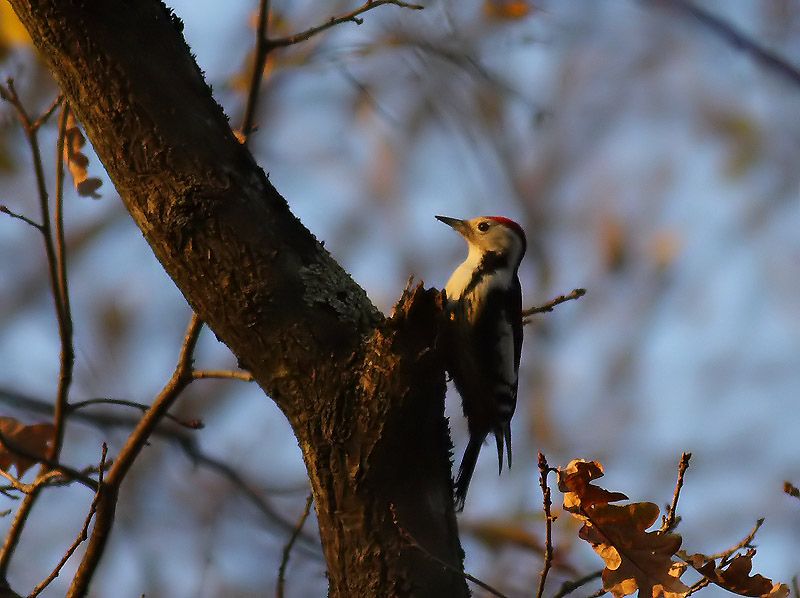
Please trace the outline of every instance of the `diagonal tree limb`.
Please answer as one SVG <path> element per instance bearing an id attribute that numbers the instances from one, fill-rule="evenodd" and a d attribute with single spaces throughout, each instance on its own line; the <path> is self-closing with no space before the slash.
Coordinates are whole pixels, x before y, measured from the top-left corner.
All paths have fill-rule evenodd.
<path id="1" fill-rule="evenodd" d="M 425 584 L 432 595 L 467 596 L 464 577 L 437 565 L 406 544 L 393 524 L 388 505 L 395 504 L 408 530 L 441 559 L 460 564 L 462 556 L 452 504 L 450 441 L 444 413 L 445 378 L 441 357 L 435 349 L 441 314 L 440 293 L 418 287 L 405 293 L 391 318 L 383 318 L 356 284 L 295 217 L 244 146 L 237 141 L 182 38 L 180 20 L 157 0 L 113 0 L 87 5 L 55 0 L 11 0 L 12 5 L 54 74 L 133 219 L 164 268 L 195 311 L 283 411 L 298 438 L 310 479 L 328 571 L 330 596 L 397 594 L 402 588 Z M 101 499 L 96 520 L 103 517 Z"/>

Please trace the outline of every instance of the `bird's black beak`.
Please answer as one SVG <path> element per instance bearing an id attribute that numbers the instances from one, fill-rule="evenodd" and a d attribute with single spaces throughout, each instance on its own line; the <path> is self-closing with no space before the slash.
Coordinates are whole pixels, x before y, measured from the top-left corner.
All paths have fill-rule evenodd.
<path id="1" fill-rule="evenodd" d="M 435 218 L 451 227 L 458 232 L 464 236 L 469 229 L 467 221 L 459 219 L 444 216 L 436 215 Z"/>

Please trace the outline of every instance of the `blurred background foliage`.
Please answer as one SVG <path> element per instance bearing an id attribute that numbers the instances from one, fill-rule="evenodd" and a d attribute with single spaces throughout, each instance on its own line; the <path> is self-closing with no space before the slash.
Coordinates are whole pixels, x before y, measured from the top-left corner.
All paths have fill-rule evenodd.
<path id="1" fill-rule="evenodd" d="M 711 553 L 736 543 L 764 515 L 755 569 L 782 582 L 799 573 L 800 505 L 781 491 L 783 479 L 800 482 L 800 292 L 800 86 L 776 74 L 685 15 L 654 1 L 430 0 L 422 12 L 384 6 L 311 40 L 271 54 L 250 148 L 292 208 L 385 312 L 390 309 L 410 274 L 440 288 L 465 251 L 460 240 L 432 217 L 504 214 L 519 220 L 528 232 L 530 249 L 521 273 L 528 307 L 582 285 L 589 294 L 528 325 L 518 411 L 514 421 L 514 469 L 498 478 L 490 452 L 481 460 L 462 522 L 467 570 L 513 595 L 532 595 L 541 565 L 542 520 L 535 451 L 542 450 L 554 466 L 582 456 L 606 465 L 606 487 L 664 505 L 671 498 L 680 451 L 694 452 L 679 510 L 685 549 Z M 230 380 L 193 383 L 174 409 L 177 416 L 206 423 L 196 432 L 165 423 L 125 483 L 111 544 L 94 585 L 94 596 L 248 597 L 271 594 L 284 544 L 305 502 L 307 483 L 299 449 L 284 418 L 255 386 Z M 149 402 L 171 372 L 190 312 L 129 218 L 97 159 L 88 149 L 90 175 L 104 178 L 99 201 L 68 193 L 66 211 L 69 265 L 77 354 L 73 400 L 107 397 Z M 0 229 L 0 413 L 31 423 L 46 420 L 41 404 L 51 403 L 57 379 L 57 334 L 39 235 L 18 220 L 2 217 Z M 185 25 L 184 34 L 234 127 L 241 121 L 254 37 L 254 1 L 171 1 Z M 75 536 L 91 499 L 85 488 L 49 489 L 40 501 L 12 566 L 12 585 L 29 588 L 48 572 Z M 793 0 L 707 0 L 700 4 L 791 62 L 800 65 L 800 4 Z M 31 112 L 46 108 L 58 92 L 4 0 L 0 4 L 0 73 L 13 78 Z M 0 105 L 0 202 L 19 213 L 36 214 L 35 190 L 27 147 L 9 105 Z M 96 462 L 104 439 L 113 455 L 139 413 L 121 407 L 94 406 L 83 411 L 95 420 L 71 419 L 63 459 L 78 468 Z M 325 593 L 324 566 L 311 520 L 288 568 L 287 596 L 313 596 Z M 350 2 L 273 1 L 271 35 L 288 35 L 355 8 Z M 590 547 L 578 545 L 575 525 L 562 517 L 555 525 L 556 564 L 550 587 L 601 567 Z M 197 365 L 210 368 L 235 368 L 235 358 L 206 330 L 198 348 Z M 459 459 L 467 435 L 454 392 L 447 401 Z M 55 171 L 55 119 L 42 133 L 46 168 Z M 63 595 L 75 558 L 44 596 Z"/>

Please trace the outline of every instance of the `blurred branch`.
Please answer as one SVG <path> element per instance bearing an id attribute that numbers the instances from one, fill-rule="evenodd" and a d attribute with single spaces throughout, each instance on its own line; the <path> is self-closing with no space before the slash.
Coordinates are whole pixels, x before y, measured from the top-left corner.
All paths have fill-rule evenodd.
<path id="1" fill-rule="evenodd" d="M 57 302 L 60 307 L 59 326 L 61 345 L 59 381 L 54 413 L 54 444 L 49 457 L 57 460 L 63 444 L 65 421 L 69 411 L 68 394 L 72 379 L 74 362 L 73 326 L 68 288 L 63 211 L 64 179 L 64 150 L 67 122 L 70 112 L 69 104 L 64 101 L 59 119 L 56 147 L 56 179 L 54 218 L 55 252 Z"/>
<path id="2" fill-rule="evenodd" d="M 32 127 L 37 130 L 46 123 L 64 99 L 62 94 L 59 94 L 53 101 L 49 107 L 32 123 Z"/>
<path id="3" fill-rule="evenodd" d="M 567 595 L 586 584 L 602 576 L 602 570 L 597 570 L 576 580 L 564 582 L 558 592 L 552 598 L 562 598 Z"/>
<path id="4" fill-rule="evenodd" d="M 367 0 L 363 5 L 354 10 L 349 13 L 339 16 L 330 17 L 327 21 L 318 26 L 312 27 L 304 31 L 287 37 L 271 39 L 267 40 L 268 51 L 272 49 L 296 44 L 305 41 L 322 32 L 337 25 L 348 22 L 353 22 L 360 26 L 364 21 L 358 16 L 372 9 L 382 5 L 393 5 L 412 10 L 423 10 L 423 5 L 412 4 L 398 0 Z"/>
<path id="5" fill-rule="evenodd" d="M 795 84 L 800 86 L 800 69 L 788 62 L 788 60 L 762 45 L 714 14 L 688 0 L 648 0 L 650 3 L 663 6 L 681 12 L 694 18 L 705 27 L 718 35 L 735 48 L 747 53 L 757 61 L 781 75 Z"/>
<path id="6" fill-rule="evenodd" d="M 54 472 L 67 478 L 76 480 L 92 490 L 97 491 L 97 482 L 84 473 L 62 464 L 52 459 L 43 457 L 25 449 L 9 439 L 0 431 L 0 444 L 9 451 L 36 463 L 41 463 L 44 467 L 45 471 L 38 475 L 34 483 L 30 485 L 32 492 L 36 490 L 40 484 L 37 484 L 40 478 L 46 478 L 49 480 Z M 5 477 L 14 484 L 11 477 L 5 476 Z"/>
<path id="7" fill-rule="evenodd" d="M 552 312 L 555 307 L 568 301 L 578 299 L 586 294 L 586 289 L 578 288 L 566 295 L 561 295 L 546 303 L 540 306 L 530 308 L 523 310 L 522 314 L 524 319 L 523 324 L 527 324 L 530 320 L 528 319 L 531 315 L 548 312 Z"/>
<path id="8" fill-rule="evenodd" d="M 684 481 L 684 477 L 689 465 L 692 453 L 683 452 L 679 463 L 677 480 L 672 501 L 668 508 L 667 513 L 662 519 L 662 525 L 660 529 L 660 533 L 664 533 L 672 531 L 680 520 L 676 516 L 679 497 Z"/>
<path id="9" fill-rule="evenodd" d="M 543 453 L 538 452 L 538 466 L 540 477 L 540 485 L 543 496 L 543 509 L 545 517 L 545 539 L 543 563 L 543 568 L 540 575 L 539 583 L 536 598 L 542 598 L 544 591 L 546 579 L 553 562 L 554 551 L 552 541 L 552 523 L 554 518 L 551 512 L 552 501 L 551 498 L 551 492 L 547 480 L 548 475 L 551 470 Z"/>
<path id="10" fill-rule="evenodd" d="M 330 17 L 326 22 L 303 31 L 289 36 L 278 38 L 269 38 L 269 21 L 270 5 L 269 0 L 259 0 L 259 7 L 257 21 L 256 43 L 254 53 L 253 64 L 241 131 L 242 139 L 245 144 L 254 129 L 257 106 L 265 65 L 270 53 L 275 49 L 297 44 L 308 40 L 318 34 L 337 25 L 348 22 L 353 22 L 359 25 L 364 21 L 358 16 L 381 5 L 394 5 L 404 8 L 415 10 L 422 10 L 423 6 L 404 2 L 399 0 L 368 0 L 361 6 L 347 14 Z"/>
<path id="11" fill-rule="evenodd" d="M 103 484 L 103 480 L 107 454 L 107 445 L 103 442 L 99 470 L 98 488 L 91 503 L 90 508 L 80 532 L 75 540 L 49 575 L 33 589 L 27 598 L 34 598 L 40 594 L 59 574 L 62 568 L 77 549 L 88 537 L 88 529 L 96 511 L 100 496 L 99 488 Z"/>
<path id="12" fill-rule="evenodd" d="M 178 361 L 172 376 L 131 433 L 110 470 L 107 478 L 99 486 L 96 518 L 94 527 L 82 560 L 69 588 L 67 596 L 72 598 L 85 595 L 104 550 L 113 524 L 119 489 L 131 466 L 147 442 L 150 436 L 175 400 L 192 381 L 192 356 L 203 324 L 198 316 L 193 313 L 189 322 L 180 351 Z"/>
<path id="13" fill-rule="evenodd" d="M 9 78 L 4 86 L 0 85 L 0 97 L 13 106 L 22 125 L 32 156 L 41 213 L 39 230 L 42 234 L 47 261 L 49 278 L 56 314 L 60 343 L 60 358 L 59 377 L 53 416 L 54 422 L 54 432 L 53 443 L 47 455 L 49 462 L 58 461 L 63 441 L 64 421 L 66 416 L 69 388 L 72 381 L 74 362 L 73 327 L 67 287 L 62 207 L 63 197 L 63 149 L 67 109 L 66 104 L 60 118 L 57 145 L 55 230 L 51 221 L 49 200 L 37 132 L 62 102 L 60 95 L 43 114 L 32 120 L 17 93 L 13 80 Z M 34 483 L 31 492 L 26 495 L 17 512 L 0 551 L 0 583 L 6 580 L 8 567 L 32 508 L 36 501 L 41 486 Z M 47 476 L 49 469 L 43 460 L 37 459 L 42 465 L 37 475 L 37 479 Z"/>
<path id="14" fill-rule="evenodd" d="M 232 487 L 238 491 L 271 523 L 279 529 L 289 532 L 294 529 L 294 522 L 288 521 L 273 509 L 259 492 L 270 492 L 264 489 L 257 489 L 239 472 L 224 460 L 210 455 L 202 451 L 194 437 L 181 431 L 160 425 L 153 432 L 153 436 L 172 442 L 187 456 L 192 463 L 207 467 L 228 480 Z M 89 413 L 82 411 L 77 411 L 70 415 L 70 421 L 82 421 L 103 430 L 110 428 L 134 428 L 139 421 L 134 418 L 108 413 Z M 48 402 L 0 388 L 0 401 L 17 409 L 44 414 L 52 414 L 53 406 Z M 317 546 L 316 540 L 307 536 L 300 536 L 308 546 Z"/>
<path id="15" fill-rule="evenodd" d="M 26 223 L 36 229 L 42 232 L 42 226 L 34 221 L 25 216 L 12 211 L 8 207 L 4 205 L 0 205 L 0 213 L 4 213 L 8 215 L 13 218 L 18 219 Z"/>
<path id="16" fill-rule="evenodd" d="M 70 413 L 88 406 L 101 404 L 110 405 L 125 406 L 135 408 L 143 412 L 147 412 L 150 407 L 149 405 L 132 401 L 122 399 L 102 398 L 96 398 L 72 403 L 70 406 Z M 200 429 L 204 426 L 198 419 L 186 420 L 181 419 L 169 413 L 165 413 L 164 418 L 168 419 L 183 427 L 191 429 Z"/>
<path id="17" fill-rule="evenodd" d="M 391 503 L 389 506 L 393 521 L 400 535 L 408 544 L 421 552 L 427 558 L 441 566 L 444 569 L 458 575 L 471 582 L 498 598 L 508 598 L 507 596 L 487 583 L 456 567 L 444 561 L 419 544 L 417 540 L 405 529 L 398 523 L 396 507 Z"/>
<path id="18" fill-rule="evenodd" d="M 282 557 L 279 568 L 276 590 L 276 594 L 277 598 L 284 598 L 285 573 L 291 551 L 310 513 L 311 506 L 313 501 L 313 494 L 309 493 L 306 502 L 305 507 L 290 537 L 283 550 Z"/>
<path id="19" fill-rule="evenodd" d="M 259 7 L 255 49 L 250 83 L 248 91 L 248 96 L 241 131 L 245 144 L 253 129 L 257 104 L 266 61 L 270 50 L 267 44 L 267 31 L 270 11 L 269 0 L 259 0 Z"/>
<path id="20" fill-rule="evenodd" d="M 37 477 L 33 484 L 26 484 L 3 469 L 0 469 L 0 475 L 9 481 L 13 489 L 15 489 L 25 494 L 30 494 L 38 487 L 46 484 L 52 478 L 61 475 L 59 471 L 52 471 L 45 475 Z"/>

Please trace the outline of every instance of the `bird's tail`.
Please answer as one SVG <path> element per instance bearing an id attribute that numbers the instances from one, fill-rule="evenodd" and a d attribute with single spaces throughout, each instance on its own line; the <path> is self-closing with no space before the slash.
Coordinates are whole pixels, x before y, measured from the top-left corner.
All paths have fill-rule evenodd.
<path id="1" fill-rule="evenodd" d="M 481 446 L 485 437 L 471 435 L 463 457 L 455 483 L 455 509 L 459 512 L 463 510 L 467 492 L 477 461 Z"/>
<path id="2" fill-rule="evenodd" d="M 503 427 L 495 428 L 494 433 L 497 447 L 499 470 L 498 474 L 502 474 L 503 466 L 503 446 L 505 446 L 509 469 L 511 468 L 512 462 L 511 439 L 511 429 L 510 422 L 507 422 L 501 426 Z"/>

